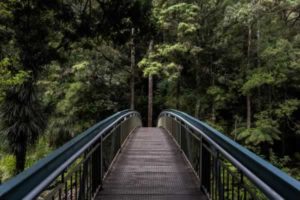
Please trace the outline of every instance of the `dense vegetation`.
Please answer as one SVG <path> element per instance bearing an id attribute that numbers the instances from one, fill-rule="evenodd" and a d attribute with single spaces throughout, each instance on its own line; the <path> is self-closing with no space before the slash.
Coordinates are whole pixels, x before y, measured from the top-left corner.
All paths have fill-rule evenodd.
<path id="1" fill-rule="evenodd" d="M 145 125 L 147 120 L 148 88 L 148 80 L 153 82 L 153 115 L 154 119 L 163 108 L 175 108 L 193 115 L 208 123 L 300 180 L 300 5 L 298 0 L 244 0 L 240 1 L 228 0 L 183 0 L 122 0 L 118 1 L 106 0 L 1 0 L 0 5 L 0 76 L 1 128 L 0 165 L 0 177 L 2 181 L 19 172 L 96 122 L 119 110 L 131 107 L 141 112 Z"/>

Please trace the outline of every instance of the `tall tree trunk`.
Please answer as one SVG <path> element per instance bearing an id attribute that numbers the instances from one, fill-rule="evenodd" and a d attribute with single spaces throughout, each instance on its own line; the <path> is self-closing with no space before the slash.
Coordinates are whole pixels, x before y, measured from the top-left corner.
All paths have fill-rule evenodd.
<path id="1" fill-rule="evenodd" d="M 148 127 L 152 127 L 152 123 L 153 109 L 153 79 L 152 75 L 149 75 L 148 82 Z"/>
<path id="2" fill-rule="evenodd" d="M 199 112 L 201 103 L 199 98 L 198 100 L 197 98 L 196 104 L 194 117 L 197 118 L 199 118 Z"/>
<path id="3" fill-rule="evenodd" d="M 195 70 L 196 76 L 196 96 L 197 98 L 196 103 L 195 112 L 194 116 L 197 118 L 199 118 L 199 115 L 201 103 L 199 96 L 200 90 L 200 78 L 201 80 L 200 73 L 199 55 L 196 60 L 196 72 Z"/>
<path id="4" fill-rule="evenodd" d="M 214 103 L 213 102 L 212 109 L 212 115 L 211 119 L 214 123 L 216 120 L 215 107 Z"/>
<path id="5" fill-rule="evenodd" d="M 210 58 L 211 72 L 212 82 L 212 86 L 215 86 L 215 78 L 213 65 L 213 61 L 212 54 Z M 216 120 L 216 113 L 215 104 L 215 100 L 213 100 L 212 103 L 212 108 L 211 113 L 212 111 L 211 115 L 211 119 L 214 123 Z"/>
<path id="6" fill-rule="evenodd" d="M 237 123 L 238 119 L 239 118 L 235 117 L 234 124 L 234 141 L 236 141 L 237 133 Z"/>
<path id="7" fill-rule="evenodd" d="M 15 172 L 14 171 L 15 175 L 16 175 L 23 171 L 25 168 L 26 157 L 27 149 L 26 144 L 23 144 L 19 145 L 18 151 L 16 151 L 15 150 L 14 155 L 16 159 Z"/>
<path id="8" fill-rule="evenodd" d="M 249 24 L 248 29 L 248 41 L 247 58 L 247 67 L 246 74 L 247 72 L 250 68 L 250 64 L 251 44 L 252 40 L 251 42 L 252 36 L 252 29 L 251 24 Z M 246 96 L 247 113 L 247 127 L 248 129 L 251 128 L 251 96 L 252 95 L 248 94 Z"/>
<path id="9" fill-rule="evenodd" d="M 131 94 L 130 107 L 132 110 L 135 109 L 135 39 L 135 28 L 132 28 L 131 31 L 131 81 L 130 86 Z"/>
<path id="10" fill-rule="evenodd" d="M 152 127 L 152 123 L 153 109 L 153 79 L 152 75 L 149 75 L 148 80 L 148 127 Z M 148 54 L 149 52 L 149 55 L 152 51 L 153 47 L 153 40 L 151 40 L 149 46 Z"/>
<path id="11" fill-rule="evenodd" d="M 260 68 L 261 64 L 260 57 L 260 27 L 259 16 L 256 16 L 257 20 L 257 24 L 256 29 L 257 27 L 256 34 L 256 50 L 257 64 L 257 68 Z M 258 96 L 257 94 L 258 101 L 257 108 L 259 111 L 262 110 L 262 103 L 260 99 L 261 97 L 261 89 L 259 86 L 258 91 Z"/>
<path id="12" fill-rule="evenodd" d="M 181 79 L 180 81 L 180 75 L 179 75 L 176 85 L 176 109 L 180 109 L 180 83 Z"/>
<path id="13" fill-rule="evenodd" d="M 247 129 L 251 128 L 251 96 L 249 95 L 246 96 L 247 102 Z"/>

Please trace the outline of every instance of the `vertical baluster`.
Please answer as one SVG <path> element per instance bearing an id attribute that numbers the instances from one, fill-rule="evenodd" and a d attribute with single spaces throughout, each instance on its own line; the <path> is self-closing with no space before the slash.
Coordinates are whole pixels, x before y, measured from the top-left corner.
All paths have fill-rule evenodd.
<path id="1" fill-rule="evenodd" d="M 183 141 L 182 143 L 184 132 L 183 134 L 184 128 L 183 123 L 181 126 L 181 130 L 180 133 L 181 131 L 180 142 L 180 148 L 183 149 Z"/>
<path id="2" fill-rule="evenodd" d="M 223 184 L 221 180 L 222 180 L 222 174 L 221 170 L 222 168 L 221 161 L 222 163 L 219 152 L 217 150 L 216 155 L 216 165 L 215 163 L 216 167 L 216 192 L 218 199 L 224 200 L 223 199 Z"/>
<path id="3" fill-rule="evenodd" d="M 95 186 L 96 190 L 97 190 L 100 185 L 100 155 L 99 157 L 100 153 L 100 146 L 98 146 L 97 149 L 95 156 L 96 161 L 95 168 L 96 172 L 95 170 L 96 185 L 96 188 Z"/>
<path id="4" fill-rule="evenodd" d="M 225 193 L 224 195 L 225 191 L 225 173 L 224 164 L 222 161 L 222 167 L 221 165 L 222 171 L 222 199 L 225 199 Z"/>
<path id="5" fill-rule="evenodd" d="M 88 158 L 85 162 L 84 169 L 83 173 L 84 171 L 85 186 L 84 195 L 84 199 L 88 199 L 88 186 L 89 182 L 88 171 Z"/>
<path id="6" fill-rule="evenodd" d="M 101 136 L 100 147 L 100 175 L 101 179 L 100 182 L 102 188 L 103 186 L 102 182 L 103 178 L 103 139 Z"/>
<path id="7" fill-rule="evenodd" d="M 99 146 L 98 148 L 97 146 L 93 154 L 93 160 L 92 167 L 93 171 L 92 171 L 93 187 L 92 186 L 93 196 L 97 190 L 98 184 L 98 169 L 97 171 L 98 163 L 98 159 L 97 155 Z"/>
<path id="8" fill-rule="evenodd" d="M 213 167 L 212 174 L 212 189 L 213 199 L 216 199 L 216 163 L 215 159 L 216 160 L 213 154 L 212 155 L 212 162 L 213 166 L 211 167 Z"/>
<path id="9" fill-rule="evenodd" d="M 91 164 L 92 164 L 91 162 L 92 160 L 90 156 L 88 159 L 88 172 L 87 170 L 88 174 L 88 182 L 87 195 L 87 199 L 92 199 L 90 198 L 91 196 L 91 185 L 92 181 L 90 180 L 92 180 L 91 173 Z"/>
<path id="10" fill-rule="evenodd" d="M 235 195 L 234 194 L 235 190 L 234 189 L 234 177 L 235 176 L 231 175 L 231 182 L 232 190 L 231 188 L 232 192 L 232 198 L 230 199 L 234 200 Z"/>
<path id="11" fill-rule="evenodd" d="M 82 169 L 80 168 L 81 169 L 80 172 L 81 172 L 80 175 L 80 182 L 79 195 L 79 199 L 86 199 L 86 192 L 87 182 L 86 184 L 87 180 L 87 160 L 85 160 L 82 164 Z M 84 159 L 87 157 L 85 156 L 82 158 Z"/>
<path id="12" fill-rule="evenodd" d="M 98 148 L 98 152 L 96 156 L 98 161 L 97 164 L 97 175 L 98 179 L 97 178 L 98 182 L 97 180 L 97 185 L 98 189 L 100 187 L 101 189 L 101 142 L 100 140 L 100 144 Z"/>
<path id="13" fill-rule="evenodd" d="M 181 148 L 181 135 L 182 125 L 180 121 L 179 123 L 179 134 L 178 143 Z"/>
<path id="14" fill-rule="evenodd" d="M 202 147 L 203 149 L 202 140 L 202 136 L 200 137 L 199 146 L 199 170 L 198 174 L 199 173 L 198 175 L 200 180 L 200 190 L 202 187 L 202 162 L 203 164 L 202 157 Z"/>
<path id="15" fill-rule="evenodd" d="M 120 126 L 120 146 L 122 146 L 122 145 L 124 141 L 124 136 L 122 135 L 124 135 L 123 131 L 124 133 L 123 129 L 124 127 L 124 123 L 126 123 L 127 122 L 123 122 Z M 121 152 L 121 147 L 120 149 Z"/>
<path id="16" fill-rule="evenodd" d="M 241 194 L 240 193 L 241 187 L 243 184 L 243 174 L 241 171 L 239 172 L 240 178 L 238 185 L 238 195 L 237 193 L 238 197 L 238 200 L 240 200 L 240 196 Z"/>
<path id="17" fill-rule="evenodd" d="M 90 157 L 89 160 L 89 168 L 88 173 L 89 181 L 88 196 L 89 194 L 88 199 L 91 199 L 92 187 L 92 173 L 91 175 L 92 171 L 92 157 Z"/>
<path id="18" fill-rule="evenodd" d="M 95 175 L 96 169 L 95 170 L 96 164 L 96 158 L 95 154 L 97 153 L 97 148 L 99 147 L 96 147 L 97 143 L 96 143 L 94 148 L 95 148 L 93 153 L 92 155 L 91 172 L 92 185 L 91 189 L 92 197 L 96 191 L 96 173 Z"/>
<path id="19" fill-rule="evenodd" d="M 59 195 L 58 193 L 59 197 L 59 200 L 62 200 L 61 196 L 62 192 L 61 193 L 61 188 L 59 188 Z"/>
<path id="20" fill-rule="evenodd" d="M 78 187 L 77 189 L 78 185 L 78 181 L 77 183 L 78 179 L 78 168 L 75 172 L 75 199 L 79 198 L 78 197 L 77 194 L 78 196 Z"/>
<path id="21" fill-rule="evenodd" d="M 63 199 L 67 199 L 67 180 L 65 180 L 65 171 L 63 171 L 61 175 L 61 183 L 64 188 L 64 196 L 65 198 Z"/>
<path id="22" fill-rule="evenodd" d="M 67 200 L 68 198 L 68 182 L 69 181 L 65 180 L 65 199 Z"/>
<path id="23" fill-rule="evenodd" d="M 83 182 L 82 177 L 82 164 L 79 168 L 79 177 L 78 188 L 79 186 L 78 195 L 78 199 L 81 199 L 82 197 L 81 195 L 82 191 L 81 193 L 82 189 L 82 180 Z"/>
<path id="24" fill-rule="evenodd" d="M 73 198 L 73 174 L 71 174 L 70 179 L 70 199 L 72 200 Z"/>
<path id="25" fill-rule="evenodd" d="M 207 193 L 209 194 L 211 193 L 211 189 L 210 178 L 212 174 L 211 169 L 211 163 L 210 165 L 211 160 L 211 156 L 209 151 L 203 146 L 205 148 L 202 148 L 202 158 L 203 156 L 202 163 L 202 175 L 201 173 L 202 180 L 202 184 L 204 187 Z"/>
<path id="26" fill-rule="evenodd" d="M 91 182 L 90 169 L 91 161 L 90 156 L 87 161 L 87 192 L 86 190 L 87 197 L 85 197 L 89 200 L 90 198 L 90 194 Z"/>
<path id="27" fill-rule="evenodd" d="M 214 200 L 214 169 L 213 171 L 212 169 L 211 173 L 210 177 L 211 175 L 210 180 L 211 184 L 210 185 L 210 190 L 211 188 L 210 192 L 212 199 L 213 200 Z"/>

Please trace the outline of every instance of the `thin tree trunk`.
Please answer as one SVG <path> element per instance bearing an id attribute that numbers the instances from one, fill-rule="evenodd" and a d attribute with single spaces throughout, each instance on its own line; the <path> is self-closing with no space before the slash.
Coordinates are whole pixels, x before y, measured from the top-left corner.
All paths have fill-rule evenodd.
<path id="1" fill-rule="evenodd" d="M 247 59 L 247 67 L 246 74 L 247 72 L 248 71 L 250 67 L 251 45 L 252 32 L 252 28 L 250 24 L 249 23 L 248 30 L 248 42 Z M 246 97 L 247 113 L 247 127 L 248 129 L 251 128 L 251 98 L 250 94 L 247 94 Z"/>
<path id="2" fill-rule="evenodd" d="M 215 77 L 214 72 L 213 63 L 212 59 L 213 61 L 212 54 L 210 58 L 211 72 L 212 82 L 212 86 L 215 86 Z M 214 123 L 216 120 L 216 113 L 215 104 L 215 100 L 213 100 L 212 103 L 212 108 L 211 113 L 212 111 L 211 115 L 211 119 Z"/>
<path id="3" fill-rule="evenodd" d="M 256 30 L 257 44 L 256 50 L 257 52 L 256 51 L 257 59 L 257 66 L 259 67 L 261 66 L 260 57 L 260 36 L 261 38 L 260 34 L 261 36 L 260 31 L 260 23 L 258 18 L 257 21 L 257 32 Z"/>
<path id="4" fill-rule="evenodd" d="M 251 99 L 250 95 L 248 95 L 246 96 L 247 100 L 247 129 L 251 128 Z"/>
<path id="5" fill-rule="evenodd" d="M 131 94 L 130 107 L 132 110 L 135 109 L 135 43 L 134 39 L 135 35 L 135 28 L 132 28 L 131 33 L 131 81 L 130 86 Z"/>
<path id="6" fill-rule="evenodd" d="M 194 116 L 196 117 L 194 118 L 199 118 L 199 112 L 201 103 L 199 98 L 196 102 L 195 112 Z"/>
<path id="7" fill-rule="evenodd" d="M 238 118 L 236 116 L 234 123 L 234 141 L 236 141 L 237 133 L 237 122 Z"/>
<path id="8" fill-rule="evenodd" d="M 148 127 L 152 127 L 152 123 L 153 107 L 153 79 L 152 75 L 149 75 L 148 82 Z"/>
<path id="9" fill-rule="evenodd" d="M 148 127 L 152 127 L 152 123 L 153 109 L 153 79 L 152 75 L 149 75 L 148 80 Z M 149 52 L 149 55 L 152 51 L 153 47 L 153 40 L 151 40 L 149 46 L 148 54 Z"/>
<path id="10" fill-rule="evenodd" d="M 213 102 L 212 109 L 212 117 L 211 119 L 214 123 L 216 121 L 215 108 L 215 106 Z"/>
<path id="11" fill-rule="evenodd" d="M 259 16 L 257 16 L 257 26 L 256 35 L 257 39 L 256 44 L 256 50 L 257 62 L 257 66 L 259 69 L 261 65 L 260 58 L 260 29 Z M 259 99 L 258 102 L 258 106 L 257 106 L 259 111 L 262 110 L 262 103 L 260 99 L 261 98 L 261 89 L 259 86 L 258 91 L 258 96 L 257 98 Z"/>
<path id="12" fill-rule="evenodd" d="M 180 74 L 176 84 L 176 109 L 180 109 Z"/>
<path id="13" fill-rule="evenodd" d="M 194 116 L 197 118 L 199 118 L 199 115 L 201 103 L 200 99 L 198 95 L 201 92 L 199 91 L 200 85 L 200 78 L 201 80 L 200 76 L 199 67 L 200 69 L 199 64 L 199 55 L 196 60 L 196 89 L 197 87 L 196 92 L 197 99 L 196 101 L 196 105 L 195 112 Z"/>

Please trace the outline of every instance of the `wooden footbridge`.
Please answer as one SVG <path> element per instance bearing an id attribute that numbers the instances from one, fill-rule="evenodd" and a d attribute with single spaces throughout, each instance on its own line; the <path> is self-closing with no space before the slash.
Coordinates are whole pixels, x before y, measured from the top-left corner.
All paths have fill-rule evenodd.
<path id="1" fill-rule="evenodd" d="M 44 158 L 25 171 L 0 186 L 0 199 L 6 200 L 29 199 L 68 199 L 125 200 L 129 199 L 164 200 L 190 199 L 194 200 L 211 199 L 221 200 L 234 199 L 242 200 L 255 199 L 288 199 L 295 200 L 300 198 L 300 183 L 269 163 L 229 138 L 202 122 L 182 112 L 174 110 L 166 110 L 160 114 L 156 128 L 143 128 L 139 113 L 131 110 L 126 110 L 117 113 L 93 126 Z"/>

